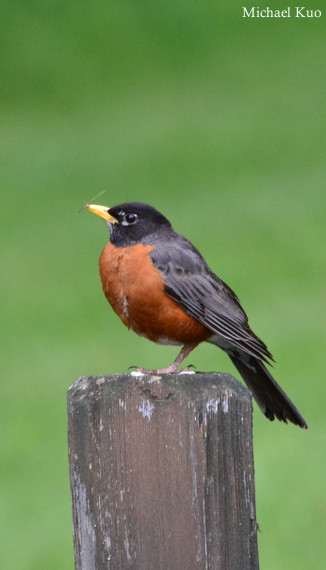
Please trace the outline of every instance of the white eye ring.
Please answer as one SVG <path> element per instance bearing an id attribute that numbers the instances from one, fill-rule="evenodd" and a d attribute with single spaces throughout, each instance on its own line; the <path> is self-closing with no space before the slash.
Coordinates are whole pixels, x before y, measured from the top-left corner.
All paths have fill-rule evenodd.
<path id="1" fill-rule="evenodd" d="M 137 220 L 138 218 L 137 214 L 131 213 L 127 213 L 129 214 L 125 214 L 124 219 L 122 223 L 124 225 L 130 225 L 134 224 Z"/>

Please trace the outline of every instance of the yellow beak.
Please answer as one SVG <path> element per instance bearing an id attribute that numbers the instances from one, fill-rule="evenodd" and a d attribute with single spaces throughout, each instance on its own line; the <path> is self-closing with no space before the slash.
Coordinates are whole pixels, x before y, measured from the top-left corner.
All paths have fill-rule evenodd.
<path id="1" fill-rule="evenodd" d="M 108 207 L 98 205 L 90 204 L 86 204 L 85 206 L 88 210 L 104 219 L 104 220 L 108 221 L 112 223 L 118 223 L 118 220 L 111 215 Z"/>

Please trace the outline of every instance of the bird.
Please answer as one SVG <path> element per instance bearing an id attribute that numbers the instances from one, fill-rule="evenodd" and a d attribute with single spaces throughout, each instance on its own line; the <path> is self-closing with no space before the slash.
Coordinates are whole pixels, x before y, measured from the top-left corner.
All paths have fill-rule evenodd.
<path id="1" fill-rule="evenodd" d="M 140 372 L 146 374 L 176 374 L 182 371 L 178 368 L 193 349 L 203 342 L 214 344 L 226 352 L 246 384 L 264 415 L 272 421 L 276 418 L 284 423 L 290 422 L 304 429 L 308 427 L 306 422 L 294 404 L 274 379 L 266 366 L 275 362 L 265 343 L 254 334 L 248 323 L 248 318 L 233 290 L 212 271 L 198 249 L 186 238 L 174 230 L 169 220 L 155 208 L 142 202 L 127 202 L 111 207 L 85 203 L 85 208 L 104 219 L 109 227 L 110 239 L 102 251 L 99 262 L 99 268 L 103 291 L 113 309 L 127 327 L 142 337 L 159 344 L 182 346 L 180 353 L 168 367 L 155 370 L 136 368 Z"/>

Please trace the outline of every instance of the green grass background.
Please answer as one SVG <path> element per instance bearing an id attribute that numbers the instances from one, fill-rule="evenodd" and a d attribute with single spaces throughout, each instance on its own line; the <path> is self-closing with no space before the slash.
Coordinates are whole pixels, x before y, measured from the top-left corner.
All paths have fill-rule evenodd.
<path id="1" fill-rule="evenodd" d="M 66 390 L 79 376 L 125 371 L 131 363 L 156 368 L 167 364 L 176 356 L 176 348 L 154 346 L 125 329 L 108 306 L 100 288 L 97 260 L 109 234 L 104 223 L 84 210 L 79 216 L 76 211 L 97 193 L 108 190 L 98 201 L 107 205 L 134 200 L 149 202 L 162 211 L 205 255 L 211 266 L 237 293 L 250 316 L 251 326 L 267 343 L 277 362 L 274 374 L 307 419 L 309 430 L 268 422 L 255 406 L 254 435 L 260 562 L 263 570 L 321 568 L 325 563 L 325 487 L 325 212 L 326 54 L 325 31 L 326 13 L 318 20 L 266 20 L 242 19 L 241 3 L 169 0 L 39 2 L 23 0 L 3 3 L 1 22 L 1 255 L 2 344 L 0 506 L 1 535 L 0 566 L 6 570 L 62 570 L 74 568 L 66 432 Z M 227 357 L 214 347 L 201 345 L 189 359 L 200 369 L 236 372 Z"/>

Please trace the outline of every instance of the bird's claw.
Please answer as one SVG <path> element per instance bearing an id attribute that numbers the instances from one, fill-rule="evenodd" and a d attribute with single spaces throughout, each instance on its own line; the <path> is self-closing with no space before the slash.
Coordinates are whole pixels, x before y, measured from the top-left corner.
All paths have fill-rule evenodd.
<path id="1" fill-rule="evenodd" d="M 132 365 L 133 366 L 128 367 L 128 371 L 132 370 L 131 374 L 134 376 L 139 375 L 149 375 L 176 374 L 195 373 L 195 366 L 191 364 L 184 368 L 180 369 L 176 368 L 173 364 L 166 368 L 158 369 L 157 370 L 151 369 L 147 369 L 140 367 Z"/>

